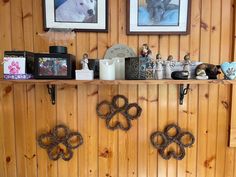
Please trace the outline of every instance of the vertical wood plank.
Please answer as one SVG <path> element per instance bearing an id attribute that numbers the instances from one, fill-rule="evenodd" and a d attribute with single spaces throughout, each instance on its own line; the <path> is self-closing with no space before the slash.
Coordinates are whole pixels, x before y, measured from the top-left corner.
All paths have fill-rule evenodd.
<path id="1" fill-rule="evenodd" d="M 58 86 L 57 93 L 57 120 L 57 124 L 63 124 L 69 127 L 72 131 L 76 131 L 78 130 L 77 125 L 77 90 L 76 86 Z M 77 153 L 74 153 L 72 159 L 68 162 L 63 160 L 59 160 L 58 163 L 58 177 L 75 177 L 78 175 L 77 166 Z M 77 149 L 73 151 L 76 152 Z"/>
<path id="2" fill-rule="evenodd" d="M 89 128 L 88 129 L 89 124 L 89 120 L 88 113 L 89 106 L 87 94 L 88 86 L 84 85 L 78 85 L 77 93 L 78 97 L 77 99 L 78 101 L 77 109 L 78 113 L 77 117 L 78 121 L 78 130 L 81 134 L 83 138 L 83 143 L 80 147 L 78 151 L 78 175 L 81 176 L 89 176 L 89 174 L 94 174 L 95 172 L 96 171 L 91 171 L 91 173 L 88 169 L 90 168 L 88 158 L 90 157 L 90 153 L 88 148 L 89 146 L 89 132 L 88 134 Z"/>
<path id="3" fill-rule="evenodd" d="M 5 177 L 7 177 L 6 164 L 6 159 L 5 161 L 6 154 L 5 156 L 4 140 L 4 130 L 3 125 L 4 127 L 4 122 L 3 107 L 2 108 L 3 102 L 3 97 L 4 89 L 3 91 L 4 86 L 2 83 L 0 86 L 0 156 L 2 160 L 0 162 L 0 176 Z"/>
<path id="4" fill-rule="evenodd" d="M 128 171 L 127 176 L 130 177 L 137 177 L 138 175 L 138 168 L 137 170 L 138 162 L 138 120 L 134 120 L 133 122 L 132 120 L 132 128 L 129 130 L 127 139 L 128 147 L 127 151 L 128 159 L 128 166 L 127 164 Z M 137 103 L 138 101 L 138 90 L 137 85 L 129 85 L 128 92 L 129 92 L 129 96 L 128 98 L 131 104 L 132 103 Z"/>
<path id="5" fill-rule="evenodd" d="M 119 19 L 120 15 L 119 10 L 119 2 L 118 0 L 114 0 L 109 2 L 109 8 L 110 6 L 109 11 L 109 38 L 108 43 L 109 41 L 109 47 L 111 47 L 113 45 L 117 44 L 119 37 Z"/>
<path id="6" fill-rule="evenodd" d="M 235 103 L 236 93 L 236 87 L 234 84 L 232 87 L 232 97 L 231 110 L 231 115 L 230 132 L 230 138 L 229 143 L 230 147 L 236 147 L 236 113 L 235 109 L 232 109 L 233 108 L 235 107 L 236 101 Z M 234 22 L 233 20 L 234 26 L 234 30 L 233 32 L 235 37 L 236 33 L 236 13 L 235 6 L 236 2 L 234 1 L 233 0 L 234 8 L 234 12 L 233 10 L 234 14 L 233 13 Z M 236 40 L 234 37 L 234 47 L 233 51 L 234 57 L 233 55 L 234 60 L 232 61 L 235 61 L 236 59 Z"/>
<path id="7" fill-rule="evenodd" d="M 167 118 L 168 124 L 177 124 L 178 120 L 178 87 L 175 85 L 168 85 L 168 87 L 167 106 L 168 107 Z M 170 159 L 168 162 L 168 168 L 167 175 L 170 177 L 175 177 L 177 174 L 177 161 L 174 159 Z M 173 148 L 175 148 L 174 146 Z"/>
<path id="8" fill-rule="evenodd" d="M 36 98 L 36 121 L 37 137 L 43 133 L 46 133 L 56 126 L 56 107 L 51 104 L 50 96 L 48 95 L 47 86 L 43 85 L 36 85 L 35 89 L 36 91 L 35 100 Z M 40 177 L 57 177 L 57 162 L 53 161 L 50 160 L 45 149 L 40 148 L 42 147 L 37 146 L 37 176 Z"/>
<path id="9" fill-rule="evenodd" d="M 0 50 L 2 51 L 7 50 L 11 50 L 11 37 L 12 39 L 11 32 L 11 12 L 10 14 L 11 2 L 9 1 L 1 1 L 0 4 L 0 24 L 1 28 L 0 33 Z M 0 65 L 0 78 L 3 78 L 3 65 Z M 3 52 L 0 52 L 0 63 L 2 63 L 3 56 Z"/>
<path id="10" fill-rule="evenodd" d="M 25 125 L 27 118 L 27 100 L 26 85 L 14 85 L 14 99 L 15 127 L 15 139 L 16 147 L 19 146 L 16 149 L 16 159 L 17 175 L 22 176 L 27 176 L 27 175 L 26 168 L 27 170 L 26 162 L 26 158 L 27 156 L 25 151 L 26 149 L 26 138 Z M 13 50 L 24 50 L 24 43 L 23 22 L 23 13 L 21 1 L 17 1 L 13 0 L 11 4 L 11 26 L 12 46 Z M 21 105 L 21 107 L 20 107 L 16 105 Z M 14 29 L 18 29 L 19 30 L 14 30 Z"/>
<path id="11" fill-rule="evenodd" d="M 233 1 L 227 0 L 229 1 L 226 1 L 227 4 L 222 3 L 222 19 L 225 18 L 226 15 L 230 15 L 231 18 L 228 18 L 226 21 L 222 20 L 222 30 L 222 34 L 224 34 L 224 39 L 221 40 L 221 45 L 225 45 L 226 46 L 221 46 L 221 63 L 225 62 L 229 60 L 229 58 L 233 58 L 233 48 L 232 43 L 233 45 L 233 40 L 232 36 L 234 36 L 233 29 Z M 230 131 L 228 131 L 228 130 L 230 126 L 230 88 L 228 85 L 225 89 L 228 91 L 226 93 L 222 93 L 221 86 L 220 87 L 219 93 L 224 95 L 226 96 L 221 97 L 220 95 L 220 101 L 222 105 L 223 103 L 224 109 L 224 113 L 226 120 L 227 118 L 225 130 L 226 149 L 225 170 L 225 176 L 233 176 L 233 171 L 235 167 L 234 158 L 235 149 L 231 148 L 228 147 L 230 138 Z M 228 104 L 228 107 L 224 105 L 225 102 L 227 106 Z M 220 107 L 221 111 L 223 107 Z"/>
<path id="12" fill-rule="evenodd" d="M 125 132 L 125 131 L 120 130 L 118 131 L 118 135 L 119 143 L 118 141 L 119 147 L 119 154 L 119 161 L 118 165 L 119 169 L 119 177 L 128 177 L 128 158 L 129 160 L 128 153 L 128 137 L 129 131 Z M 120 85 L 119 88 L 119 94 L 121 95 L 125 95 L 123 96 L 128 97 L 128 86 L 126 85 Z M 125 123 L 124 119 L 122 115 L 118 115 L 118 118 L 120 122 Z M 122 104 L 121 100 L 119 104 Z M 132 120 L 131 125 L 133 122 Z M 132 126 L 131 129 L 133 128 Z"/>
<path id="13" fill-rule="evenodd" d="M 34 52 L 48 52 L 48 47 L 50 42 L 48 38 L 42 36 L 46 34 L 43 29 L 43 9 L 43 1 L 41 0 L 33 0 L 33 20 L 34 24 L 33 22 L 34 40 Z"/>
<path id="14" fill-rule="evenodd" d="M 106 126 L 104 119 L 99 119 L 99 169 L 99 176 L 118 176 L 118 164 L 117 166 L 118 160 L 118 155 L 117 157 L 118 147 L 117 132 L 107 129 Z M 106 100 L 110 102 L 112 100 L 113 94 L 117 92 L 117 88 L 114 87 L 109 85 L 102 85 L 100 86 L 99 87 L 99 102 Z"/>
<path id="15" fill-rule="evenodd" d="M 187 177 L 196 176 L 197 176 L 197 145 L 199 140 L 198 135 L 198 121 L 199 117 L 198 108 L 198 94 L 199 86 L 197 85 L 191 85 L 191 89 L 188 95 L 189 95 L 188 99 L 188 130 L 195 136 L 196 140 L 194 145 L 190 148 L 188 148 L 187 153 L 187 167 L 186 169 Z M 191 20 L 190 47 L 190 51 L 191 59 L 194 61 L 199 61 L 200 51 L 200 33 L 201 27 L 200 29 L 201 17 L 201 0 L 194 0 L 196 1 L 191 1 L 191 7 L 195 7 L 191 10 Z"/>
<path id="16" fill-rule="evenodd" d="M 88 144 L 87 148 L 86 146 L 84 147 L 88 149 L 88 164 L 89 170 L 88 168 L 89 174 L 89 176 L 97 177 L 98 175 L 98 151 L 99 147 L 98 142 L 98 121 L 99 121 L 97 116 L 95 106 L 98 102 L 98 86 L 92 85 L 90 86 L 88 86 L 88 95 L 87 93 L 88 99 L 87 105 L 88 107 L 88 120 L 87 124 L 88 130 Z"/>
<path id="17" fill-rule="evenodd" d="M 5 158 L 4 158 L 6 161 L 6 170 L 7 176 L 11 176 L 15 177 L 17 176 L 16 159 L 16 153 L 15 130 L 15 125 L 14 112 L 13 93 L 13 86 L 9 85 L 5 85 L 3 88 L 3 95 L 2 100 L 4 104 L 2 105 L 3 113 L 3 122 L 4 128 L 3 126 L 4 134 L 4 140 L 3 138 L 4 144 Z"/>
<path id="18" fill-rule="evenodd" d="M 1 170 L 1 176 L 7 177 L 8 176 L 17 177 L 16 166 L 15 141 L 14 117 L 13 106 L 13 87 L 9 85 L 1 85 L 1 115 L 0 113 L 1 119 L 1 153 L 2 157 Z M 9 1 L 1 1 L 0 4 L 0 27 L 1 25 L 0 34 L 0 51 L 1 49 L 0 56 L 0 62 L 2 62 L 3 55 L 2 51 L 7 50 L 11 50 L 11 37 L 12 39 L 11 32 L 11 2 Z M 0 78 L 3 78 L 3 65 L 0 65 Z"/>
<path id="19" fill-rule="evenodd" d="M 26 165 L 27 175 L 32 177 L 37 176 L 36 151 L 37 142 L 36 141 L 36 117 L 35 102 L 36 104 L 35 95 L 35 85 L 28 84 L 27 86 L 26 84 L 27 100 L 27 119 L 25 123 L 27 128 L 25 130 L 26 147 L 25 152 L 26 156 Z"/>
<path id="20" fill-rule="evenodd" d="M 22 30 L 24 37 L 24 42 L 25 50 L 29 51 L 33 51 L 34 46 L 33 35 L 33 1 L 31 0 L 21 0 L 22 12 L 22 16 L 23 22 L 22 20 L 23 26 L 23 32 Z"/>
<path id="21" fill-rule="evenodd" d="M 119 43 L 122 44 L 127 44 L 126 26 L 126 4 L 127 2 L 123 0 L 118 0 L 118 8 L 119 12 L 118 21 L 118 26 L 119 30 L 118 31 L 118 35 Z"/>
<path id="22" fill-rule="evenodd" d="M 187 129 L 188 117 L 188 95 L 186 95 L 184 100 L 183 105 L 179 105 L 178 120 L 178 124 L 181 128 L 181 129 L 185 130 Z M 184 56 L 189 53 L 189 44 L 190 40 L 189 39 L 189 35 L 185 36 L 181 36 L 180 39 L 180 60 L 183 60 Z M 187 158 L 185 158 L 182 160 L 177 162 L 178 164 L 178 168 L 177 175 L 180 177 L 185 177 L 187 173 L 186 174 L 187 162 Z"/>
<path id="23" fill-rule="evenodd" d="M 167 124 L 168 117 L 167 116 L 167 104 L 168 86 L 166 85 L 159 85 L 158 90 L 159 99 L 158 106 L 158 131 L 163 131 L 163 130 Z M 164 60 L 168 57 L 169 53 L 169 36 L 160 36 L 160 41 L 159 52 L 157 52 L 161 54 L 163 60 Z M 168 170 L 168 165 L 167 161 L 161 158 L 159 154 L 158 156 L 158 175 L 159 177 L 163 176 L 167 176 Z"/>
<path id="24" fill-rule="evenodd" d="M 158 105 L 158 131 L 163 131 L 164 129 L 167 124 L 167 96 L 168 94 L 167 89 L 167 85 L 159 85 L 158 90 L 158 96 L 159 100 Z M 167 174 L 168 167 L 167 166 L 168 164 L 166 160 L 162 159 L 162 158 L 159 154 L 158 157 L 158 177 L 166 176 Z"/>
<path id="25" fill-rule="evenodd" d="M 148 168 L 148 155 L 149 139 L 147 139 L 148 135 L 148 131 L 147 127 L 148 123 L 147 101 L 147 85 L 138 85 L 138 96 L 139 100 L 138 102 L 141 108 L 143 109 L 142 114 L 138 121 L 138 176 L 141 177 L 145 177 L 147 176 Z"/>
<path id="26" fill-rule="evenodd" d="M 158 109 L 157 111 L 158 103 L 158 94 L 157 85 L 148 85 L 147 92 L 148 96 L 147 98 L 148 102 L 147 107 L 147 120 L 148 118 L 147 127 L 147 135 L 148 153 L 148 161 L 147 163 L 148 167 L 148 171 L 147 176 L 157 176 L 157 168 L 156 170 L 157 164 L 158 151 L 154 148 L 150 142 L 150 136 L 153 132 L 157 131 L 157 121 Z"/>
<path id="27" fill-rule="evenodd" d="M 17 169 L 17 174 L 20 176 L 27 176 L 26 168 L 28 167 L 26 165 L 27 157 L 30 159 L 25 152 L 26 146 L 26 137 L 25 131 L 26 129 L 25 124 L 27 120 L 27 100 L 26 89 L 26 85 L 21 84 L 19 85 L 15 85 L 14 88 L 14 100 L 15 104 L 14 108 L 15 116 L 15 127 L 16 139 L 15 139 L 17 147 L 16 149 Z M 17 106 L 17 105 L 21 105 L 22 106 Z"/>
<path id="28" fill-rule="evenodd" d="M 197 168 L 197 176 L 205 176 L 206 174 L 206 163 L 208 162 L 207 155 L 207 137 L 208 129 L 207 125 L 208 113 L 209 88 L 208 86 L 202 85 L 200 86 L 199 87 L 199 111 L 198 109 L 199 114 L 198 131 L 198 137 L 201 137 L 201 141 L 198 141 L 198 147 Z M 200 56 L 200 60 L 203 62 L 209 62 L 210 41 L 210 37 L 211 13 L 211 1 L 202 1 L 201 10 L 202 8 L 201 17 L 201 33 L 200 52 L 201 52 Z"/>
<path id="29" fill-rule="evenodd" d="M 216 152 L 216 146 L 217 124 L 217 118 L 218 114 L 217 110 L 218 104 L 218 86 L 209 85 L 209 99 L 208 126 L 207 141 L 208 139 L 207 146 L 207 159 L 205 164 L 206 170 L 206 176 L 215 176 Z M 220 32 L 221 28 L 220 23 L 221 14 L 219 13 L 219 9 L 221 9 L 221 0 L 216 1 L 212 2 L 211 19 L 211 24 L 210 29 L 211 27 L 210 50 L 210 61 L 208 62 L 215 64 L 219 64 L 220 60 Z M 215 109 L 210 109 L 213 108 Z"/>
<path id="30" fill-rule="evenodd" d="M 24 43 L 23 22 L 23 18 L 22 7 L 21 0 L 12 0 L 11 3 L 11 27 L 12 45 L 13 50 L 24 50 Z M 18 30 L 15 30 L 16 29 Z"/>
<path id="31" fill-rule="evenodd" d="M 168 85 L 168 95 L 167 99 L 168 103 L 167 105 L 168 109 L 167 117 L 168 121 L 168 124 L 172 124 L 173 123 L 177 124 L 178 120 L 178 109 L 178 94 L 177 89 L 178 91 L 178 86 L 176 85 Z M 179 36 L 170 36 L 169 39 L 169 55 L 171 55 L 175 58 L 173 59 L 178 59 L 179 57 L 179 50 L 180 40 Z M 168 162 L 168 169 L 167 174 L 169 177 L 173 177 L 176 176 L 177 172 L 177 163 L 175 159 L 170 159 Z"/>

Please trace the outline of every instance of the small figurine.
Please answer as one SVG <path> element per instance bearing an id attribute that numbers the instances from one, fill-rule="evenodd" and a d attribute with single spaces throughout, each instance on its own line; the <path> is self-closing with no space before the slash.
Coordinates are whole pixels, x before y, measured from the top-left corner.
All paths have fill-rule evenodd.
<path id="1" fill-rule="evenodd" d="M 146 57 L 151 56 L 152 52 L 149 47 L 148 44 L 143 44 L 141 48 L 141 53 L 140 53 L 142 57 Z"/>
<path id="2" fill-rule="evenodd" d="M 168 79 L 172 79 L 171 76 L 172 70 L 175 65 L 175 63 L 173 59 L 173 56 L 171 55 L 170 54 L 165 62 L 164 61 L 165 67 L 165 78 Z"/>
<path id="3" fill-rule="evenodd" d="M 199 69 L 196 74 L 197 75 L 196 78 L 198 80 L 208 80 L 208 76 L 206 74 L 205 70 L 201 69 Z"/>
<path id="4" fill-rule="evenodd" d="M 155 79 L 161 80 L 162 78 L 163 80 L 163 62 L 161 58 L 161 55 L 159 54 L 157 54 L 156 59 L 156 63 L 155 61 L 154 66 L 155 76 L 154 74 Z"/>
<path id="5" fill-rule="evenodd" d="M 217 79 L 217 75 L 221 73 L 220 70 L 221 66 L 220 65 L 216 65 L 205 63 L 198 65 L 196 68 L 195 72 L 196 76 L 203 76 L 205 71 L 206 77 L 207 75 L 209 79 Z"/>
<path id="6" fill-rule="evenodd" d="M 83 60 L 81 62 L 82 66 L 82 70 L 89 70 L 88 63 L 88 55 L 86 52 L 83 56 Z"/>
<path id="7" fill-rule="evenodd" d="M 191 63 L 192 63 L 190 59 L 190 55 L 188 54 L 184 56 L 183 67 L 183 71 L 188 71 L 189 73 L 189 79 L 191 76 Z"/>
<path id="8" fill-rule="evenodd" d="M 94 78 L 94 71 L 89 69 L 88 64 L 88 54 L 85 53 L 83 56 L 83 58 L 81 62 L 82 66 L 82 70 L 78 70 L 74 71 L 76 72 L 76 80 L 93 80 Z"/>

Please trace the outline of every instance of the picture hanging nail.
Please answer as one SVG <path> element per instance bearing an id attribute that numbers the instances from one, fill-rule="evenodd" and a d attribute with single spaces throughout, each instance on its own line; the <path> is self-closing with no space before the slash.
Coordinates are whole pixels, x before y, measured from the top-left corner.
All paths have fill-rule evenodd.
<path id="1" fill-rule="evenodd" d="M 193 145 L 195 141 L 195 139 L 192 133 L 188 132 L 181 132 L 181 131 L 180 127 L 174 124 L 169 124 L 164 130 L 164 132 L 157 131 L 157 132 L 152 133 L 152 135 L 150 137 L 151 142 L 153 146 L 157 149 L 162 158 L 166 160 L 169 160 L 171 157 L 177 160 L 182 160 L 185 156 L 185 148 L 189 147 Z M 169 150 L 168 147 L 172 144 L 176 144 L 179 149 L 179 152 L 177 152 L 173 150 Z M 173 129 L 175 131 L 173 135 L 171 133 Z"/>
<path id="2" fill-rule="evenodd" d="M 40 147 L 46 150 L 50 159 L 55 161 L 61 158 L 66 161 L 69 161 L 73 156 L 73 152 L 72 150 L 77 148 L 81 145 L 83 144 L 83 139 L 80 133 L 78 132 L 74 132 L 70 131 L 68 127 L 64 125 L 58 125 L 49 132 L 40 135 L 37 140 Z"/>
<path id="3" fill-rule="evenodd" d="M 142 110 L 142 109 L 137 103 L 133 103 L 129 104 L 128 101 L 128 100 L 125 96 L 121 95 L 117 95 L 113 97 L 112 102 L 110 102 L 105 100 L 98 104 L 96 109 L 97 113 L 97 114 L 100 118 L 105 119 L 107 128 L 111 130 L 122 129 L 120 130 L 128 131 L 131 127 L 131 121 L 140 117 Z M 119 113 L 124 116 L 126 124 L 119 121 L 113 122 L 112 120 L 114 116 L 119 114 Z M 133 114 L 129 113 L 131 112 L 132 109 L 135 113 Z M 120 107 L 118 102 L 122 103 Z"/>

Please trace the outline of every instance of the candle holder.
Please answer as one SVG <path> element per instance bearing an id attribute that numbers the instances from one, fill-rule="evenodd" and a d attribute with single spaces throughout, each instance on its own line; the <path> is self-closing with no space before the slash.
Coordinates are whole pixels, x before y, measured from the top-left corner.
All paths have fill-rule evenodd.
<path id="1" fill-rule="evenodd" d="M 100 60 L 99 63 L 99 72 L 100 80 L 115 80 L 115 62 L 113 60 L 107 59 L 103 59 L 105 60 Z"/>
<path id="2" fill-rule="evenodd" d="M 118 80 L 124 80 L 125 78 L 125 59 L 123 58 L 115 57 L 117 58 L 112 58 L 112 59 L 115 63 L 115 79 Z"/>

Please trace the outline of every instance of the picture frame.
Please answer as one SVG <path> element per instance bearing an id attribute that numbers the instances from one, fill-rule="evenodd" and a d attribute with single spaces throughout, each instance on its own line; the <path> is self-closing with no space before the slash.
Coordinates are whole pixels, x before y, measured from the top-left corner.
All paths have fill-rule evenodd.
<path id="1" fill-rule="evenodd" d="M 44 26 L 45 30 L 54 29 L 71 29 L 75 31 L 80 31 L 103 32 L 108 32 L 108 0 L 43 0 L 44 14 Z"/>
<path id="2" fill-rule="evenodd" d="M 170 34 L 168 35 L 175 34 L 189 34 L 191 0 L 133 0 L 127 0 L 127 34 Z"/>
<path id="3" fill-rule="evenodd" d="M 34 75 L 35 79 L 56 79 L 54 80 L 61 79 L 75 79 L 75 77 L 76 61 L 75 56 L 68 54 L 58 54 L 60 53 L 48 54 L 37 53 L 34 55 L 35 63 L 35 67 L 34 65 L 35 71 Z"/>

